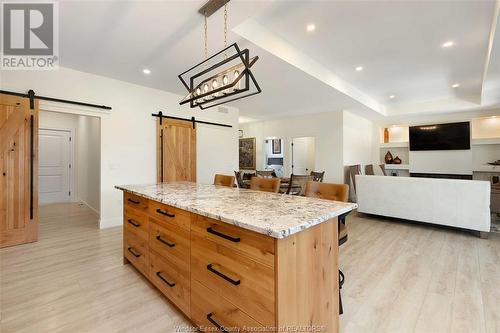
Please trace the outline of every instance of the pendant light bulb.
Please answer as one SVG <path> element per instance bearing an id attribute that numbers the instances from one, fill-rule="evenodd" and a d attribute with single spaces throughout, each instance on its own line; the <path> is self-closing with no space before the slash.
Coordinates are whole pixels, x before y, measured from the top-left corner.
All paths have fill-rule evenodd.
<path id="1" fill-rule="evenodd" d="M 238 78 L 239 74 L 240 74 L 238 70 L 235 70 L 234 75 L 234 80 L 236 80 Z"/>
<path id="2" fill-rule="evenodd" d="M 228 79 L 227 75 L 224 75 L 222 81 L 223 81 L 223 85 L 227 85 L 228 83 Z"/>
<path id="3" fill-rule="evenodd" d="M 203 89 L 205 93 L 208 92 L 209 88 L 208 84 L 205 83 L 203 87 Z"/>
<path id="4" fill-rule="evenodd" d="M 212 82 L 212 89 L 216 89 L 218 86 L 218 82 L 215 78 Z"/>
<path id="5" fill-rule="evenodd" d="M 196 90 L 196 95 L 200 95 L 201 93 L 201 89 L 198 87 Z"/>

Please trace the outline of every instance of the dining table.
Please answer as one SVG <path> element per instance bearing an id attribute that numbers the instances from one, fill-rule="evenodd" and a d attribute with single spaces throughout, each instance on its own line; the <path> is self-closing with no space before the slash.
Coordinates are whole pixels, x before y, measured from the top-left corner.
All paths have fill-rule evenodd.
<path id="1" fill-rule="evenodd" d="M 290 177 L 278 177 L 280 180 L 280 186 L 279 193 L 286 193 L 289 187 L 290 179 Z M 292 192 L 299 191 L 301 190 L 301 186 L 298 184 L 293 184 L 292 187 Z M 242 182 L 245 187 L 246 188 L 250 188 L 250 184 L 251 180 L 249 179 L 244 179 L 246 180 L 242 180 Z"/>

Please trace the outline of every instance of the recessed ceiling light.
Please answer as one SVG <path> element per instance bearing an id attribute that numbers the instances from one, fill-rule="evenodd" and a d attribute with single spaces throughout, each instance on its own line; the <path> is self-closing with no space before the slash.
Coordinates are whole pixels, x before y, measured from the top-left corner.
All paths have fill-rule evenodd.
<path id="1" fill-rule="evenodd" d="M 148 75 L 151 74 L 151 70 L 149 69 L 143 69 L 143 73 Z"/>
<path id="2" fill-rule="evenodd" d="M 454 45 L 454 42 L 452 41 L 448 41 L 442 44 L 443 49 L 444 48 L 448 48 Z"/>
<path id="3" fill-rule="evenodd" d="M 362 71 L 363 69 L 363 67 L 362 66 L 358 66 L 354 69 L 357 71 Z"/>
<path id="4" fill-rule="evenodd" d="M 461 86 L 457 83 L 456 83 L 452 85 L 452 88 L 457 88 Z"/>
<path id="5" fill-rule="evenodd" d="M 389 98 L 391 99 L 393 99 L 397 96 L 393 95 L 390 95 Z"/>
<path id="6" fill-rule="evenodd" d="M 309 24 L 306 26 L 306 30 L 309 32 L 311 32 L 315 30 L 316 28 L 315 24 L 311 24 L 313 23 Z"/>

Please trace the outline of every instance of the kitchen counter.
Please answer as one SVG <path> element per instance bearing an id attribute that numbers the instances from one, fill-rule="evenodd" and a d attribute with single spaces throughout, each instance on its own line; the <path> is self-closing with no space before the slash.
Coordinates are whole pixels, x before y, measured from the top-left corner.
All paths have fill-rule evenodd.
<path id="1" fill-rule="evenodd" d="M 338 217 L 356 208 L 355 204 L 233 188 L 184 182 L 160 184 L 116 186 L 124 191 L 123 256 L 125 265 L 130 263 L 154 285 L 174 305 L 191 320 L 194 325 L 205 331 L 223 327 L 239 329 L 246 332 L 266 332 L 299 331 L 336 333 L 339 328 Z"/>
<path id="2" fill-rule="evenodd" d="M 218 186 L 184 182 L 141 185 L 131 185 L 115 186 L 117 188 L 151 200 L 157 201 L 168 205 L 230 224 L 276 238 L 283 238 L 301 231 L 326 221 L 357 208 L 356 204 L 309 198 Z"/>

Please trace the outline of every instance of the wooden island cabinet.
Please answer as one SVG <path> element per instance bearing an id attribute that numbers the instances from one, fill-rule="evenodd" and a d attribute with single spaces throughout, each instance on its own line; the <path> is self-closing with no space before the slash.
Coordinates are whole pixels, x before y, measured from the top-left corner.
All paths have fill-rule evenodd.
<path id="1" fill-rule="evenodd" d="M 247 200 L 238 197 L 248 195 L 252 197 L 280 195 L 244 190 L 226 189 L 189 183 L 150 185 L 162 188 L 154 190 L 157 195 L 151 195 L 151 187 L 141 191 L 139 187 L 129 186 L 117 187 L 124 190 L 123 250 L 125 263 L 130 263 L 154 285 L 195 325 L 202 328 L 213 327 L 230 331 L 236 327 L 241 331 L 262 332 L 292 331 L 299 332 L 337 332 L 339 307 L 338 294 L 338 250 L 337 217 L 331 217 L 319 223 L 305 227 L 301 226 L 296 232 L 291 228 L 276 231 L 272 228 L 267 228 L 265 233 L 256 231 L 263 225 L 248 225 L 243 218 L 240 224 L 223 222 L 224 219 L 235 221 L 231 213 L 223 212 L 212 203 L 207 203 L 206 210 L 201 207 L 198 199 L 206 192 L 216 192 L 221 195 L 208 200 L 222 200 L 236 194 L 237 200 Z M 338 215 L 355 208 L 353 204 L 336 203 L 328 209 Z M 179 201 L 171 199 L 172 191 L 180 188 L 177 198 L 182 197 Z M 178 208 L 194 200 L 190 210 Z M 170 200 L 165 198 L 164 193 L 168 193 Z M 185 192 L 190 188 L 194 193 Z"/>

